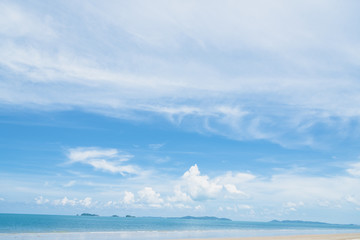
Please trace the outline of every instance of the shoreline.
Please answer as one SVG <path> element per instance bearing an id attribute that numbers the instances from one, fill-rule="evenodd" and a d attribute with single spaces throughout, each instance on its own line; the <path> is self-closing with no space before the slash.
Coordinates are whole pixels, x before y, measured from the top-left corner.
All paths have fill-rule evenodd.
<path id="1" fill-rule="evenodd" d="M 360 232 L 358 233 L 349 233 L 331 234 L 327 234 L 305 235 L 299 235 L 277 236 L 268 236 L 250 237 L 220 238 L 198 238 L 176 239 L 179 240 L 360 240 Z"/>
<path id="2" fill-rule="evenodd" d="M 142 239 L 157 240 L 221 240 L 360 240 L 360 231 L 356 232 L 338 233 L 332 233 L 326 232 L 318 234 L 308 233 L 300 233 L 292 234 L 288 232 L 284 235 L 274 232 L 273 235 L 259 235 L 245 236 L 240 234 L 229 236 L 224 232 L 221 234 L 214 234 L 214 232 L 204 235 L 198 235 L 196 231 L 190 231 L 183 234 L 178 235 L 173 232 L 97 232 L 63 232 L 41 233 L 0 233 L 0 240 L 10 240 L 14 239 L 21 240 L 76 240 L 80 239 L 93 240 L 138 240 Z"/>

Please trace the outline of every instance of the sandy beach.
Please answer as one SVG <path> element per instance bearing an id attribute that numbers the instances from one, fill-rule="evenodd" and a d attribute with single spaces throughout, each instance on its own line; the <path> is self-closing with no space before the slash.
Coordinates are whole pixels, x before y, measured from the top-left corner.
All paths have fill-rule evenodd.
<path id="1" fill-rule="evenodd" d="M 360 233 L 347 233 L 345 234 L 331 234 L 311 235 L 307 235 L 287 236 L 276 236 L 256 237 L 250 237 L 230 238 L 207 238 L 207 240 L 360 240 Z M 178 239 L 181 240 L 205 240 L 203 239 Z"/>

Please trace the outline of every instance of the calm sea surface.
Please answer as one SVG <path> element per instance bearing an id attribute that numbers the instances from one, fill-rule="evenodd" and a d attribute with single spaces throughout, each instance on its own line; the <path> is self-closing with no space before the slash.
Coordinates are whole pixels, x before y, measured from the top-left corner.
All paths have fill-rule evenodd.
<path id="1" fill-rule="evenodd" d="M 237 221 L 215 220 L 191 219 L 169 218 L 139 217 L 134 218 L 114 217 L 71 216 L 51 215 L 13 214 L 0 214 L 0 239 L 103 239 L 110 239 L 169 239 L 199 237 L 227 237 L 250 236 L 285 235 L 331 233 L 360 232 L 360 225 L 346 225 L 317 223 L 301 222 L 251 222 Z"/>

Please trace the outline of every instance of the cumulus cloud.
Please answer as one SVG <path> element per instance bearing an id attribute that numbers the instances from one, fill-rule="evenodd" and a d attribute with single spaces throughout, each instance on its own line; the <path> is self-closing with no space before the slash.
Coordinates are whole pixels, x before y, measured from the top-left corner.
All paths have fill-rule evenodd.
<path id="1" fill-rule="evenodd" d="M 211 181 L 207 175 L 201 175 L 197 165 L 195 163 L 195 165 L 191 167 L 188 171 L 186 171 L 182 177 L 182 188 L 192 199 L 197 200 L 205 200 L 210 198 L 216 198 L 217 196 L 221 191 L 223 187 L 223 186 L 218 184 L 214 181 Z"/>
<path id="2" fill-rule="evenodd" d="M 122 175 L 131 174 L 138 174 L 138 167 L 133 165 L 126 164 L 122 163 L 129 160 L 133 157 L 133 155 L 120 153 L 118 150 L 114 149 L 90 148 L 91 147 L 86 148 L 80 147 L 78 148 L 73 148 L 69 149 L 67 154 L 69 161 L 67 162 L 71 164 L 76 163 L 80 163 L 92 166 L 94 169 L 112 173 L 118 173 Z"/>
<path id="3" fill-rule="evenodd" d="M 170 200 L 181 199 L 186 200 L 190 198 L 193 200 L 200 201 L 210 199 L 214 199 L 218 198 L 220 194 L 232 198 L 247 197 L 247 194 L 242 191 L 238 189 L 237 185 L 241 185 L 241 183 L 252 180 L 256 176 L 246 173 L 235 173 L 233 176 L 233 173 L 229 172 L 224 175 L 221 175 L 212 179 L 205 175 L 201 175 L 199 170 L 197 164 L 196 164 L 187 171 L 184 174 L 181 178 L 180 183 L 175 189 L 175 196 L 171 197 Z"/>
<path id="4" fill-rule="evenodd" d="M 69 200 L 66 196 L 62 199 L 58 199 L 53 201 L 53 204 L 57 206 L 59 205 L 66 206 L 66 205 L 75 206 L 77 202 L 77 199 L 70 200 L 70 198 Z"/>
<path id="5" fill-rule="evenodd" d="M 168 201 L 171 202 L 188 202 L 192 201 L 191 197 L 186 193 L 182 192 L 179 185 L 177 185 L 174 190 L 174 195 L 167 198 Z"/>
<path id="6" fill-rule="evenodd" d="M 79 199 L 78 204 L 83 206 L 88 207 L 92 204 L 92 198 L 88 197 L 84 198 L 86 199 L 80 200 Z"/>
<path id="7" fill-rule="evenodd" d="M 65 195 L 65 197 L 61 199 L 59 199 L 52 201 L 53 205 L 58 206 L 79 206 L 90 207 L 92 204 L 92 199 L 91 197 L 87 197 L 83 199 L 78 200 L 77 198 L 72 199 L 68 199 Z"/>
<path id="8" fill-rule="evenodd" d="M 145 188 L 139 191 L 138 192 L 139 199 L 137 200 L 141 203 L 143 203 L 147 204 L 152 207 L 161 207 L 164 202 L 164 200 L 160 197 L 160 193 L 155 192 L 151 187 L 145 187 Z"/>
<path id="9" fill-rule="evenodd" d="M 36 204 L 40 205 L 45 204 L 49 202 L 50 201 L 42 196 L 39 196 L 35 198 L 35 200 Z"/>
<path id="10" fill-rule="evenodd" d="M 228 172 L 212 177 L 200 172 L 198 165 L 193 165 L 184 174 L 173 180 L 159 183 L 145 187 L 141 186 L 140 190 L 136 191 L 129 185 L 126 191 L 118 192 L 120 198 L 112 199 L 101 197 L 100 204 L 93 200 L 101 195 L 91 195 L 82 199 L 65 197 L 54 200 L 49 200 L 42 196 L 35 198 L 35 202 L 40 205 L 48 203 L 58 206 L 90 208 L 96 206 L 108 208 L 145 209 L 154 211 L 182 209 L 187 212 L 192 210 L 201 211 L 205 209 L 209 211 L 217 211 L 237 213 L 243 217 L 254 217 L 255 214 L 267 217 L 280 216 L 289 216 L 293 214 L 304 214 L 317 209 L 342 209 L 353 210 L 360 207 L 359 195 L 357 191 L 360 181 L 358 177 L 353 175 L 335 176 L 314 176 L 288 171 L 267 177 L 239 172 Z M 161 194 L 154 189 L 162 189 Z"/>
<path id="11" fill-rule="evenodd" d="M 135 201 L 134 194 L 131 192 L 126 191 L 124 192 L 123 203 L 128 204 L 133 204 Z"/>

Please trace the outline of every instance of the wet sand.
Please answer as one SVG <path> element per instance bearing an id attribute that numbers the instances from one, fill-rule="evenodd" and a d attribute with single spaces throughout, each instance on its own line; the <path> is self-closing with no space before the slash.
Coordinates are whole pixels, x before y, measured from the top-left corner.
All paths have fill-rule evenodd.
<path id="1" fill-rule="evenodd" d="M 307 235 L 287 236 L 276 236 L 256 237 L 249 237 L 229 238 L 207 238 L 206 240 L 360 240 L 360 233 L 347 233 L 345 234 L 331 234 L 311 235 Z M 204 240 L 206 239 L 177 239 L 180 240 Z"/>

